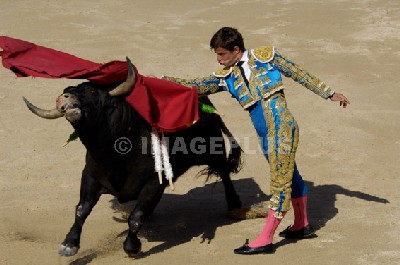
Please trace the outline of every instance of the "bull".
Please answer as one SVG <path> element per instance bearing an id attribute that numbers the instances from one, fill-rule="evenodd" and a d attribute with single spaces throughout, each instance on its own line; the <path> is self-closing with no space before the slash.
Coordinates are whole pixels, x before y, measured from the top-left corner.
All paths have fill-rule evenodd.
<path id="1" fill-rule="evenodd" d="M 80 247 L 80 241 L 83 224 L 102 194 L 112 194 L 121 203 L 132 201 L 136 201 L 135 206 L 129 215 L 128 222 L 129 230 L 123 245 L 124 251 L 130 256 L 134 256 L 141 252 L 141 244 L 138 234 L 147 217 L 151 215 L 161 198 L 169 182 L 163 181 L 160 185 L 154 164 L 154 159 L 151 153 L 151 127 L 125 100 L 124 95 L 132 91 L 135 80 L 135 73 L 132 66 L 128 60 L 128 76 L 126 81 L 121 84 L 103 85 L 85 82 L 75 86 L 67 87 L 57 99 L 56 108 L 49 110 L 42 109 L 37 107 L 24 98 L 27 107 L 36 115 L 42 118 L 53 119 L 64 117 L 69 121 L 86 149 L 85 165 L 81 176 L 80 198 L 75 210 L 75 220 L 60 247 L 59 254 L 63 256 L 71 256 L 76 254 Z M 222 120 L 219 115 L 201 112 L 199 121 L 191 127 L 172 133 L 166 133 L 170 150 L 176 139 L 183 139 L 186 146 L 190 146 L 190 142 L 195 139 L 201 137 L 204 145 L 210 147 L 215 139 L 224 139 L 223 134 L 231 141 L 229 156 L 225 148 L 226 141 L 222 140 L 220 152 L 195 152 L 189 149 L 185 152 L 170 153 L 170 161 L 174 174 L 174 181 L 191 167 L 197 165 L 206 165 L 207 167 L 203 173 L 220 177 L 224 186 L 228 210 L 241 208 L 241 201 L 234 188 L 229 174 L 240 171 L 242 150 Z M 115 142 L 122 137 L 128 139 L 132 146 L 131 150 L 126 153 L 116 152 Z M 211 104 L 208 98 L 200 98 L 204 103 Z"/>

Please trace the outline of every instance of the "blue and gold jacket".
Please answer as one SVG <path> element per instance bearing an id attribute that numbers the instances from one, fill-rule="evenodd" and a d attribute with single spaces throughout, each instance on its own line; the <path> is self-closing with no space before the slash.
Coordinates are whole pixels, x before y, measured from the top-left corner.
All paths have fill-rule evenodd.
<path id="1" fill-rule="evenodd" d="M 271 46 L 265 46 L 253 49 L 248 52 L 248 63 L 251 73 L 247 85 L 238 65 L 216 71 L 210 77 L 191 79 L 186 79 L 164 76 L 165 79 L 190 87 L 197 86 L 199 95 L 205 95 L 215 93 L 222 91 L 229 91 L 238 101 L 245 110 L 261 99 L 266 99 L 276 92 L 284 89 L 281 74 L 294 80 L 323 98 L 327 99 L 335 92 L 316 77 L 293 62 L 287 59 L 279 53 Z"/>

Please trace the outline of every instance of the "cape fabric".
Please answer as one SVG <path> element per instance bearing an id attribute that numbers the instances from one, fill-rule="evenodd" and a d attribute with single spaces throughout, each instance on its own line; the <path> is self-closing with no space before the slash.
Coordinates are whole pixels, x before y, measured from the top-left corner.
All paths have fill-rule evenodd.
<path id="1" fill-rule="evenodd" d="M 127 63 L 122 61 L 113 61 L 103 64 L 97 63 L 74 56 L 70 54 L 41 46 L 25 41 L 4 36 L 0 36 L 0 48 L 4 51 L 0 51 L 3 66 L 11 70 L 19 77 L 23 77 L 30 76 L 34 77 L 55 78 L 86 79 L 94 83 L 107 84 L 124 81 L 126 79 L 128 70 Z M 198 97 L 196 88 L 189 88 L 166 80 L 142 76 L 135 69 L 137 76 L 137 81 L 131 94 L 127 96 L 126 100 L 151 126 L 166 132 L 171 132 L 188 127 L 199 119 L 198 110 Z"/>

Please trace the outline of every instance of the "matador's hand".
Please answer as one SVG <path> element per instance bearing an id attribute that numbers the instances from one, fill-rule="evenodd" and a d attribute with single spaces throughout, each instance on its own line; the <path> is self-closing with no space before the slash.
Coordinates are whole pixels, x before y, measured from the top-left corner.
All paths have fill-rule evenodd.
<path id="1" fill-rule="evenodd" d="M 337 93 L 335 93 L 329 98 L 333 101 L 338 101 L 340 102 L 340 106 L 343 106 L 343 108 L 346 108 L 347 105 L 351 103 L 350 102 L 343 94 Z"/>

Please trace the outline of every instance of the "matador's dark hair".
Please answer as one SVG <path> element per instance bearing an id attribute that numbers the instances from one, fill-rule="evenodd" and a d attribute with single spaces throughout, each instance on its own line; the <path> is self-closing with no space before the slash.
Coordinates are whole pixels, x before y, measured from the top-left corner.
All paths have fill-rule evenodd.
<path id="1" fill-rule="evenodd" d="M 224 27 L 220 29 L 219 29 L 213 36 L 210 41 L 210 48 L 215 50 L 217 48 L 224 48 L 230 51 L 233 51 L 235 46 L 238 46 L 241 51 L 245 51 L 244 41 L 242 36 L 239 31 L 235 28 L 229 27 Z"/>

